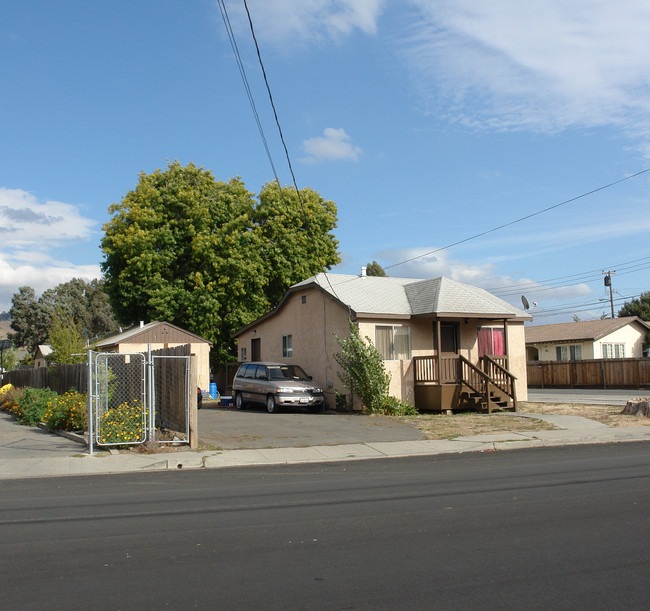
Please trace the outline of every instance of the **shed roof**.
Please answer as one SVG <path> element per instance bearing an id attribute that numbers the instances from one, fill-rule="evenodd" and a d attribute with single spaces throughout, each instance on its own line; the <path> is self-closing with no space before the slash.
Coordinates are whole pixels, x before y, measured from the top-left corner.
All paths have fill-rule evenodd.
<path id="1" fill-rule="evenodd" d="M 574 341 L 596 341 L 630 324 L 638 323 L 650 331 L 650 326 L 637 316 L 619 318 L 544 325 L 530 326 L 525 328 L 526 344 L 535 344 Z"/>
<path id="2" fill-rule="evenodd" d="M 98 348 L 105 348 L 127 343 L 159 343 L 162 341 L 173 343 L 207 343 L 213 345 L 209 341 L 199 336 L 165 321 L 154 321 L 129 329 L 121 333 L 104 338 L 93 345 Z"/>

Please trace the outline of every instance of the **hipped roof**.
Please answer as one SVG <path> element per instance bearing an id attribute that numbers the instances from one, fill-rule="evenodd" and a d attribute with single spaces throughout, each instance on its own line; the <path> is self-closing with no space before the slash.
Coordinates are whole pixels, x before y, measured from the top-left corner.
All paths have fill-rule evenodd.
<path id="1" fill-rule="evenodd" d="M 320 273 L 290 287 L 277 308 L 236 332 L 236 336 L 279 311 L 289 296 L 309 288 L 316 288 L 326 293 L 357 317 L 367 318 L 371 317 L 378 318 L 384 317 L 407 318 L 420 316 L 501 319 L 532 320 L 532 316 L 500 299 L 483 289 L 441 277 L 430 279 L 420 279 Z"/>
<path id="2" fill-rule="evenodd" d="M 416 316 L 426 315 L 497 318 L 515 318 L 525 320 L 532 320 L 531 316 L 483 289 L 442 277 L 431 279 L 422 279 L 332 274 L 321 273 L 291 287 L 290 291 L 294 291 L 310 286 L 317 286 L 348 307 L 358 315 L 371 315 L 376 316 L 387 315 Z"/>

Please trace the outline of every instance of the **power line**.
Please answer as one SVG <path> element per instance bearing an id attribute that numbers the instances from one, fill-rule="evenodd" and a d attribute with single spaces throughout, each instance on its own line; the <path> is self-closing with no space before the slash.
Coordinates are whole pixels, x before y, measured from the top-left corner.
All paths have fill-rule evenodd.
<path id="1" fill-rule="evenodd" d="M 623 178 L 591 190 L 587 192 L 535 212 L 468 237 L 450 244 L 385 267 L 384 269 L 389 269 L 450 248 L 475 239 L 531 218 L 554 209 L 576 201 L 603 190 L 636 177 L 650 171 L 650 167 Z"/>
<path id="2" fill-rule="evenodd" d="M 288 150 L 283 134 L 268 80 L 262 59 L 261 54 L 255 33 L 252 20 L 249 9 L 247 4 L 247 0 L 244 0 L 244 3 L 252 36 L 256 50 L 258 59 L 262 72 L 273 113 L 285 154 L 294 185 L 302 211 L 305 228 L 311 236 L 311 231 L 309 221 L 307 217 L 303 200 L 296 180 Z"/>
<path id="3" fill-rule="evenodd" d="M 269 147 L 257 109 L 244 66 L 236 41 L 224 0 L 218 0 L 218 4 L 226 30 L 244 86 L 263 144 L 268 159 L 274 176 L 279 185 L 279 180 Z"/>

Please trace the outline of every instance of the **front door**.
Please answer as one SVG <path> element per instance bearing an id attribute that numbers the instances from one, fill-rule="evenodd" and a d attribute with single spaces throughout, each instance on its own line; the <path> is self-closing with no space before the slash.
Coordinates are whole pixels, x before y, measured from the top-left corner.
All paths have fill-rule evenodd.
<path id="1" fill-rule="evenodd" d="M 255 362 L 261 360 L 261 338 L 256 338 L 251 340 L 251 361 Z"/>
<path id="2" fill-rule="evenodd" d="M 449 354 L 457 355 L 459 351 L 460 341 L 459 337 L 460 333 L 460 327 L 458 322 L 440 322 L 440 332 L 441 354 L 451 355 Z M 438 351 L 437 338 L 436 323 L 434 323 L 434 350 Z"/>

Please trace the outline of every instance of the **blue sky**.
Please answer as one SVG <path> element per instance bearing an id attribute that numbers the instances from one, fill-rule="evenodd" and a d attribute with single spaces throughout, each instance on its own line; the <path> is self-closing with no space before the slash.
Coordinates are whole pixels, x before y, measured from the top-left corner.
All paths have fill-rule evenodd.
<path id="1" fill-rule="evenodd" d="M 616 306 L 650 287 L 650 172 L 456 246 L 450 245 L 650 168 L 650 4 L 645 0 L 434 0 L 247 0 L 298 186 L 310 186 L 339 206 L 338 238 L 343 262 L 333 271 L 356 274 L 369 261 L 378 260 L 392 276 L 424 277 L 444 276 L 486 288 L 519 306 L 521 293 L 534 303 L 535 323 L 597 318 L 610 307 L 601 271 L 612 269 Z M 0 117 L 0 311 L 9 309 L 12 295 L 24 284 L 41 291 L 73 277 L 93 278 L 100 274 L 102 224 L 108 220 L 108 208 L 136 185 L 139 173 L 166 167 L 167 161 L 193 162 L 212 171 L 218 180 L 240 175 L 255 194 L 273 175 L 242 83 L 216 0 L 159 0 L 79 2 L 26 0 L 2 5 L 0 16 Z M 225 2 L 275 167 L 284 185 L 291 179 L 258 64 L 242 0 Z"/>

